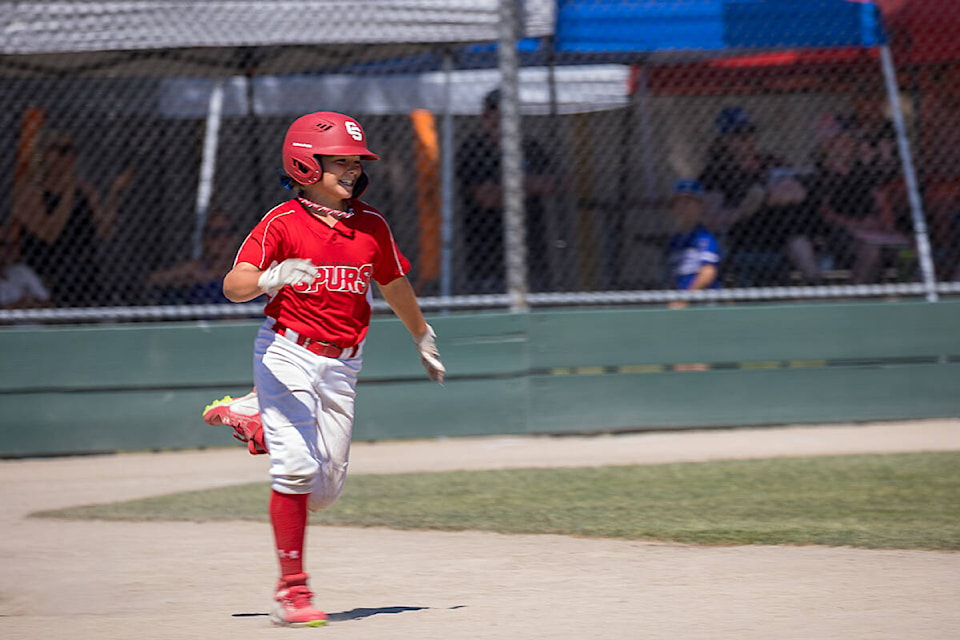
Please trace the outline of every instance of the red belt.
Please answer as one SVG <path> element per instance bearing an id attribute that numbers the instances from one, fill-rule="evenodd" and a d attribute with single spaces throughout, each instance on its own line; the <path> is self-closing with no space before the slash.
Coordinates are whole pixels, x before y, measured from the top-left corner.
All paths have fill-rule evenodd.
<path id="1" fill-rule="evenodd" d="M 275 322 L 272 327 L 274 331 L 299 345 L 316 354 L 324 357 L 337 358 L 345 357 L 352 358 L 357 354 L 359 347 L 357 346 L 343 348 L 331 342 L 310 338 L 302 335 L 295 331 L 288 328 L 277 322 Z"/>

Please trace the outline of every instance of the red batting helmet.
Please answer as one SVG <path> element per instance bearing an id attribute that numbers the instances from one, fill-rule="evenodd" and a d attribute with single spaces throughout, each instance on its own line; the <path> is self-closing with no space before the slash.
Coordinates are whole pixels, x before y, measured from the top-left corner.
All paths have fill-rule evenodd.
<path id="1" fill-rule="evenodd" d="M 301 116 L 289 126 L 284 139 L 282 151 L 283 168 L 286 173 L 297 182 L 304 185 L 312 184 L 320 180 L 323 171 L 319 159 L 315 156 L 330 155 L 348 156 L 357 155 L 362 160 L 379 160 L 379 156 L 367 149 L 364 131 L 356 121 L 348 116 L 333 112 L 318 112 Z M 359 197 L 367 183 L 364 173 L 354 189 L 354 197 Z"/>

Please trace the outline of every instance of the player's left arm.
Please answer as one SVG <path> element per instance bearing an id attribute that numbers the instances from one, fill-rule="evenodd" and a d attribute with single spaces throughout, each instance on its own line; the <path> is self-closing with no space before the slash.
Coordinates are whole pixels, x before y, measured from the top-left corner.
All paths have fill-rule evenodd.
<path id="1" fill-rule="evenodd" d="M 698 236 L 696 243 L 696 247 L 700 257 L 700 269 L 688 287 L 689 290 L 701 290 L 710 288 L 716 280 L 719 272 L 718 265 L 720 261 L 720 247 L 715 237 L 711 234 L 701 231 Z"/>
<path id="2" fill-rule="evenodd" d="M 414 291 L 409 281 L 405 276 L 401 276 L 386 284 L 377 283 L 384 299 L 414 338 L 426 332 L 427 324 L 421 310 Z"/>
<path id="3" fill-rule="evenodd" d="M 404 325 L 411 335 L 421 356 L 423 365 L 430 379 L 442 384 L 445 372 L 435 341 L 436 336 L 432 328 L 425 320 L 413 289 L 408 279 L 403 275 L 385 284 L 377 283 L 384 299 Z"/>
<path id="4" fill-rule="evenodd" d="M 700 269 L 688 289 L 691 290 L 703 290 L 708 288 L 713 284 L 716 279 L 718 274 L 718 270 L 715 264 L 706 263 L 701 265 Z"/>

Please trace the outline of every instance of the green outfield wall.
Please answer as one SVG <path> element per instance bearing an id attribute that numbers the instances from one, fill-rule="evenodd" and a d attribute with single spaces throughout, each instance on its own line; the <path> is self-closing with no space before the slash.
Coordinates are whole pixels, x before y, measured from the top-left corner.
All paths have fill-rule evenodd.
<path id="1" fill-rule="evenodd" d="M 530 433 L 585 433 L 651 429 L 889 420 L 960 416 L 960 301 L 712 306 L 679 310 L 626 308 L 438 315 L 430 316 L 449 375 L 443 387 L 427 381 L 408 335 L 394 317 L 376 317 L 370 331 L 358 393 L 355 438 L 360 440 Z M 0 457 L 227 446 L 234 444 L 228 428 L 207 427 L 199 417 L 204 405 L 222 395 L 247 393 L 251 385 L 252 342 L 259 321 L 24 327 L 0 329 Z"/>

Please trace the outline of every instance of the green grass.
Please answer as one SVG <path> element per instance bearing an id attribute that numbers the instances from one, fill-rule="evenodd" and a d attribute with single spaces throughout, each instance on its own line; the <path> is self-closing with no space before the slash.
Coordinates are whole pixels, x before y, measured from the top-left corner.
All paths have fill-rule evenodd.
<path id="1" fill-rule="evenodd" d="M 313 524 L 387 527 L 401 529 L 482 530 L 497 532 L 663 540 L 701 544 L 783 544 L 960 550 L 960 452 L 923 453 L 800 458 L 571 469 L 542 469 L 351 476 L 341 499 L 331 510 L 310 516 Z M 39 517 L 124 520 L 266 520 L 267 484 L 256 484 L 185 493 L 104 505 L 93 505 L 35 514 Z"/>

